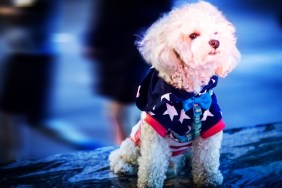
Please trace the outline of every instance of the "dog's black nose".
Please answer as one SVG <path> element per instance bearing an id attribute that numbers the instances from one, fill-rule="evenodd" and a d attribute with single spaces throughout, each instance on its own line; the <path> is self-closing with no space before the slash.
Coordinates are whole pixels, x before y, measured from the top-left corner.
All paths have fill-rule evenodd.
<path id="1" fill-rule="evenodd" d="M 218 40 L 215 40 L 213 39 L 209 41 L 209 45 L 210 45 L 215 49 L 217 49 L 219 47 L 220 43 Z"/>

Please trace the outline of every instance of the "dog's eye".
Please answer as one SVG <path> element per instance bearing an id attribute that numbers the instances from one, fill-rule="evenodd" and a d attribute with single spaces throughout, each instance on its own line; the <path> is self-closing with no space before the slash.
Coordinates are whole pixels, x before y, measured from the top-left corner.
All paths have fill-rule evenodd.
<path id="1" fill-rule="evenodd" d="M 196 38 L 201 34 L 197 33 L 193 33 L 189 35 L 189 38 L 193 40 L 194 39 Z"/>

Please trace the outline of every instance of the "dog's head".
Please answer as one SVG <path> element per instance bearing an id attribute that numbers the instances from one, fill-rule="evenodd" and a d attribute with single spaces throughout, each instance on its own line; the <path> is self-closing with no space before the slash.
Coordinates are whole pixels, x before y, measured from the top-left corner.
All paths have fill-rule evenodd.
<path id="1" fill-rule="evenodd" d="M 168 82 L 177 87 L 185 89 L 189 91 L 195 91 L 208 82 L 210 77 L 215 74 L 221 77 L 224 77 L 233 70 L 240 58 L 240 54 L 236 47 L 235 28 L 223 15 L 220 11 L 210 4 L 206 2 L 201 1 L 194 4 L 188 4 L 173 10 L 153 24 L 146 32 L 143 38 L 139 43 L 139 50 L 145 60 L 159 71 L 161 76 Z"/>

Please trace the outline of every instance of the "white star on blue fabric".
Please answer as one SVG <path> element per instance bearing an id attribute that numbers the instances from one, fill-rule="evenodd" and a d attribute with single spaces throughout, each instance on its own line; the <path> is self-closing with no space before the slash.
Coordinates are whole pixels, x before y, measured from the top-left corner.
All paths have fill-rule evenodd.
<path id="1" fill-rule="evenodd" d="M 161 102 L 164 98 L 167 99 L 169 102 L 170 100 L 170 96 L 168 96 L 172 93 L 168 93 L 161 96 Z"/>
<path id="2" fill-rule="evenodd" d="M 188 115 L 187 116 L 185 112 L 182 108 L 179 120 L 182 124 L 184 120 L 187 119 L 191 119 Z"/>
<path id="3" fill-rule="evenodd" d="M 199 93 L 199 97 L 200 96 L 206 93 L 208 91 L 206 90 L 202 91 L 204 92 Z"/>
<path id="4" fill-rule="evenodd" d="M 206 121 L 206 120 L 208 116 L 213 117 L 214 116 L 209 110 L 205 110 L 207 111 L 204 111 L 203 116 L 201 120 L 202 121 Z"/>
<path id="5" fill-rule="evenodd" d="M 178 114 L 174 106 L 169 105 L 171 104 L 166 103 L 167 110 L 165 111 L 163 115 L 169 115 L 171 120 L 172 122 L 175 115 L 176 117 Z"/>
<path id="6" fill-rule="evenodd" d="M 148 113 L 152 116 L 156 115 L 151 111 L 149 112 Z"/>
<path id="7" fill-rule="evenodd" d="M 140 90 L 141 86 L 139 84 L 136 96 L 136 98 L 140 97 Z"/>

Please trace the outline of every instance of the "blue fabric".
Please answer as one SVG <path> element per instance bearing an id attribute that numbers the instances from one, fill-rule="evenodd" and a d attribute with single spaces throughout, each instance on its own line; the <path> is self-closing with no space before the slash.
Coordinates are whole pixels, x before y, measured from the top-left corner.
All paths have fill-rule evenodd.
<path id="1" fill-rule="evenodd" d="M 200 93 L 196 94 L 185 91 L 186 90 L 177 89 L 170 85 L 166 83 L 163 79 L 158 76 L 158 71 L 153 68 L 151 68 L 144 80 L 140 84 L 136 100 L 136 105 L 140 110 L 145 111 L 149 114 L 171 134 L 186 135 L 192 132 L 192 124 L 194 120 L 193 118 L 194 116 L 193 108 L 189 108 L 191 104 L 198 103 L 203 103 L 198 101 L 210 101 L 205 103 L 204 105 L 200 105 L 202 113 L 201 112 L 200 119 L 202 123 L 201 132 L 205 131 L 220 121 L 222 117 L 220 108 L 219 108 L 215 94 L 213 94 L 208 98 L 209 93 L 217 84 L 218 79 L 216 76 L 212 76 L 208 84 L 204 86 Z"/>

